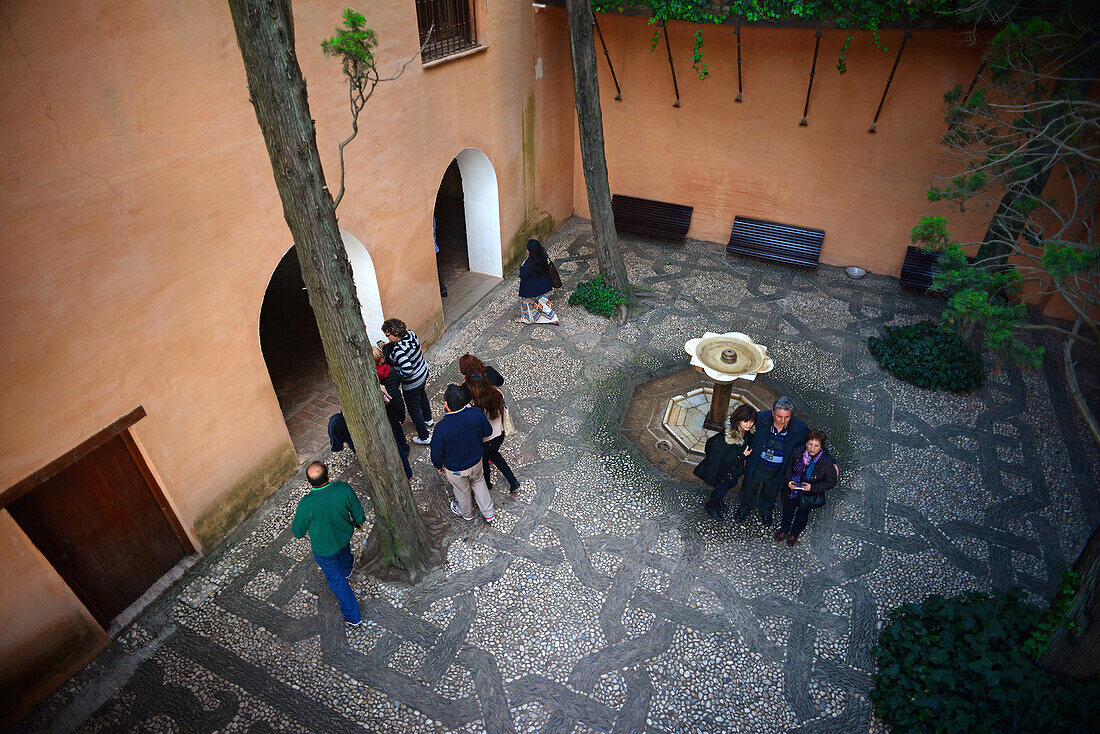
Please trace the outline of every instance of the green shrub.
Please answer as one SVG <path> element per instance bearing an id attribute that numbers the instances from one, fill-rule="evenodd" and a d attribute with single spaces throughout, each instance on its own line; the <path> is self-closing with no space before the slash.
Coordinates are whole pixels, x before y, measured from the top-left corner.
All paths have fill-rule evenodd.
<path id="1" fill-rule="evenodd" d="M 617 306 L 627 303 L 627 298 L 622 293 L 612 286 L 604 282 L 601 273 L 591 280 L 579 283 L 576 290 L 570 297 L 568 301 L 570 305 L 583 305 L 589 312 L 608 317 L 612 316 Z"/>
<path id="2" fill-rule="evenodd" d="M 1041 647 L 1049 638 L 1041 623 L 1044 610 L 1024 604 L 1022 592 L 1015 589 L 990 596 L 973 592 L 948 599 L 935 595 L 918 604 L 908 604 L 892 612 L 875 650 L 879 669 L 871 696 L 877 715 L 897 732 L 1072 732 L 1092 730 L 1094 701 L 1100 692 L 1100 680 L 1081 682 L 1041 669 L 1026 652 L 1035 650 L 1035 637 L 1045 635 Z"/>
<path id="3" fill-rule="evenodd" d="M 960 392 L 975 389 L 981 386 L 984 380 L 980 356 L 962 342 L 956 335 L 946 332 L 933 322 L 925 321 L 910 326 L 886 327 L 881 337 L 868 337 L 869 349 L 881 368 L 891 372 L 900 379 L 923 388 Z"/>

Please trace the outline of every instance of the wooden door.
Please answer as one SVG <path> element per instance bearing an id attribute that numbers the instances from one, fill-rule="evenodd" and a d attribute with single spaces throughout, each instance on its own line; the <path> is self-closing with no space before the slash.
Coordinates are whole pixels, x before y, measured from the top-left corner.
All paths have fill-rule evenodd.
<path id="1" fill-rule="evenodd" d="M 152 482 L 128 436 L 118 435 L 7 506 L 12 516 L 104 628 L 188 552 Z"/>

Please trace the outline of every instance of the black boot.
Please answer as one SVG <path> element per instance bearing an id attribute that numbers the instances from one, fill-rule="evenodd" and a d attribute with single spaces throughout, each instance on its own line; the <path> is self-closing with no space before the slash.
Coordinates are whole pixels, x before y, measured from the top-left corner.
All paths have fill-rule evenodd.
<path id="1" fill-rule="evenodd" d="M 720 509 L 720 500 L 715 497 L 713 493 L 705 504 L 705 509 L 711 517 L 718 521 L 724 521 L 724 516 Z"/>

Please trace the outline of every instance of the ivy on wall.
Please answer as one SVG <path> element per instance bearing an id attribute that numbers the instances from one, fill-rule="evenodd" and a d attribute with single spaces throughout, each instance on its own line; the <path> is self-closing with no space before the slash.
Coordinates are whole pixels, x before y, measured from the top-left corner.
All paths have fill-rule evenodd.
<path id="1" fill-rule="evenodd" d="M 830 22 L 850 31 L 839 52 L 837 66 L 839 73 L 846 72 L 846 57 L 856 30 L 870 30 L 878 47 L 887 51 L 878 32 L 882 25 L 915 21 L 920 18 L 957 11 L 965 3 L 961 0 L 735 0 L 727 2 L 711 0 L 591 0 L 594 12 L 619 12 L 627 10 L 647 10 L 651 13 L 650 24 L 655 26 L 650 50 L 656 49 L 663 21 L 678 20 L 700 24 L 693 37 L 692 65 L 702 81 L 709 77 L 709 71 L 703 59 L 703 26 L 721 23 L 729 18 L 742 18 L 748 23 L 781 23 L 789 20 Z"/>

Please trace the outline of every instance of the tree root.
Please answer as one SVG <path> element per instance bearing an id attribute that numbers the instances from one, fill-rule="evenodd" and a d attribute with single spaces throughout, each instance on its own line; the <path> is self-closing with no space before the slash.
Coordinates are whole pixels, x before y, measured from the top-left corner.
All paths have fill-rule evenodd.
<path id="1" fill-rule="evenodd" d="M 1080 388 L 1076 376 L 1075 363 L 1072 359 L 1072 350 L 1081 321 L 1079 318 L 1074 327 L 1073 334 L 1066 341 L 1063 352 L 1066 380 L 1070 395 L 1080 415 L 1088 427 L 1096 443 L 1100 446 L 1100 425 L 1088 405 Z"/>
<path id="2" fill-rule="evenodd" d="M 427 528 L 430 541 L 426 547 L 413 550 L 413 558 L 399 558 L 384 552 L 381 546 L 381 533 L 378 523 L 372 528 L 363 544 L 355 569 L 382 581 L 415 584 L 427 576 L 429 572 L 444 561 L 450 541 L 450 523 L 436 512 L 422 511 L 421 515 Z"/>

